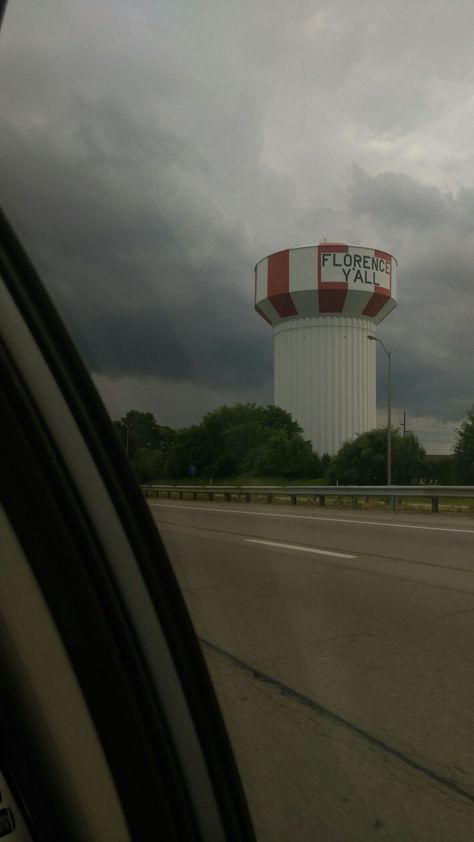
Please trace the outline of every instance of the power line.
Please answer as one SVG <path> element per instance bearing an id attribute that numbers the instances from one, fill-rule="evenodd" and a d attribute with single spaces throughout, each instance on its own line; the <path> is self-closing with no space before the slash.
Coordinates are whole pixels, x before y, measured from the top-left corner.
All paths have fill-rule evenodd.
<path id="1" fill-rule="evenodd" d="M 446 430 L 444 431 L 456 430 L 459 428 L 455 426 L 445 425 L 431 425 L 421 426 L 417 425 L 413 426 L 412 424 L 412 429 L 423 430 L 428 430 L 426 431 L 435 430 Z"/>

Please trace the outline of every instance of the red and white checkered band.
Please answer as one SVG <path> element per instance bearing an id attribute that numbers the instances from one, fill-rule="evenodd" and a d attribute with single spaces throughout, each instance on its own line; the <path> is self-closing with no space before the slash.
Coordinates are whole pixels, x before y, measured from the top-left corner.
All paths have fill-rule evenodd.
<path id="1" fill-rule="evenodd" d="M 280 251 L 261 260 L 255 268 L 255 310 L 272 325 L 289 318 L 341 315 L 372 318 L 376 324 L 382 321 L 396 305 L 397 261 L 392 255 L 380 250 L 337 243 L 323 243 L 319 245 Z"/>

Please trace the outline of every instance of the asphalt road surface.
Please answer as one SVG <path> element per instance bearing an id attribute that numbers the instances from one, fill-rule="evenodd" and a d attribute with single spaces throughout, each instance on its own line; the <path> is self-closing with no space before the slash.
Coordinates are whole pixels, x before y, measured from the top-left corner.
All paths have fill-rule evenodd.
<path id="1" fill-rule="evenodd" d="M 150 504 L 169 553 L 200 638 L 233 743 L 260 842 L 318 842 L 322 840 L 419 840 L 449 842 L 474 839 L 474 519 L 461 517 L 301 509 L 286 507 L 162 501 Z"/>

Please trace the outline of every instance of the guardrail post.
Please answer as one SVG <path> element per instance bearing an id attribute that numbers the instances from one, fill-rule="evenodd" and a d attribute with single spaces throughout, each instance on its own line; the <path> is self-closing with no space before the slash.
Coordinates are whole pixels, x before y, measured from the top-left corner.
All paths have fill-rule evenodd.
<path id="1" fill-rule="evenodd" d="M 425 502 L 431 499 L 431 511 L 436 514 L 439 510 L 439 501 L 449 497 L 467 497 L 474 498 L 474 486 L 440 486 L 415 488 L 411 486 L 379 486 L 371 490 L 364 487 L 332 487 L 324 486 L 324 491 L 318 491 L 317 487 L 295 486 L 263 486 L 256 489 L 249 486 L 214 486 L 183 486 L 162 484 L 164 485 L 142 485 L 143 496 L 169 500 L 177 498 L 184 500 L 190 498 L 195 501 L 202 499 L 214 500 L 216 494 L 226 502 L 236 499 L 240 502 L 255 503 L 265 499 L 270 504 L 283 499 L 296 506 L 299 497 L 309 498 L 315 504 L 318 497 L 319 507 L 325 507 L 327 498 L 332 502 L 335 497 L 340 505 L 342 499 L 351 500 L 352 508 L 358 508 L 359 501 L 368 501 L 374 498 L 382 499 L 391 511 L 396 511 L 404 497 L 415 498 L 423 498 Z"/>

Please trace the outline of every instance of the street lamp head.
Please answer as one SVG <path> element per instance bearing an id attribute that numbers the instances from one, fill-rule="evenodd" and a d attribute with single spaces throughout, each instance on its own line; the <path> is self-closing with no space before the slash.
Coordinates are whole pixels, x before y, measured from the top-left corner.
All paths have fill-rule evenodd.
<path id="1" fill-rule="evenodd" d="M 367 337 L 369 340 L 378 342 L 389 359 L 391 358 L 391 351 L 388 350 L 381 339 L 378 337 L 374 335 L 368 335 Z"/>

